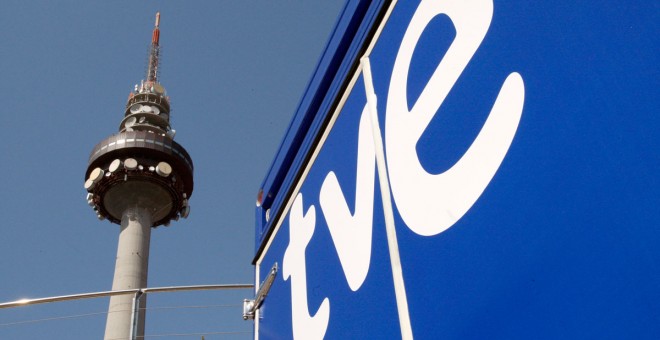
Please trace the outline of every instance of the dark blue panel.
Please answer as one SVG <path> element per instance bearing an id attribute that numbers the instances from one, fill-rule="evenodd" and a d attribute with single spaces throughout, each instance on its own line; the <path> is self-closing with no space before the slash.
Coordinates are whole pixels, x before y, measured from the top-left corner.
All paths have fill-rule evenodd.
<path id="1" fill-rule="evenodd" d="M 333 33 L 297 109 L 293 119 L 285 135 L 282 143 L 267 175 L 262 184 L 263 202 L 257 209 L 256 234 L 256 248 L 258 253 L 264 245 L 264 239 L 272 230 L 272 223 L 266 220 L 266 211 L 270 209 L 275 217 L 280 211 L 281 205 L 287 198 L 291 186 L 299 174 L 311 148 L 316 141 L 331 106 L 335 103 L 334 97 L 342 87 L 349 71 L 355 64 L 355 58 L 372 28 L 377 15 L 381 14 L 384 1 L 348 0 L 339 18 Z"/>

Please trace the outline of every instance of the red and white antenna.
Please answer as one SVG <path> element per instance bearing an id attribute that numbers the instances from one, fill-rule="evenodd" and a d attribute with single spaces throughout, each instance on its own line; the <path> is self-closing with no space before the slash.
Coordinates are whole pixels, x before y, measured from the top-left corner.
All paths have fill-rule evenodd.
<path id="1" fill-rule="evenodd" d="M 160 32 L 159 28 L 160 18 L 160 12 L 156 12 L 156 17 L 155 26 L 152 35 L 152 40 L 149 55 L 149 61 L 146 78 L 146 81 L 156 83 L 158 75 L 159 53 L 160 52 L 159 41 Z"/>

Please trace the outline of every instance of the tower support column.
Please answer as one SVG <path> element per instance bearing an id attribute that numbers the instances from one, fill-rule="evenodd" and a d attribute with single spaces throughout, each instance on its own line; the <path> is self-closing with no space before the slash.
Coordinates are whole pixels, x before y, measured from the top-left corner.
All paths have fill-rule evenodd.
<path id="1" fill-rule="evenodd" d="M 122 215 L 115 270 L 112 290 L 120 290 L 142 288 L 147 288 L 147 280 L 149 249 L 152 220 L 151 212 L 147 208 L 135 206 L 127 208 Z M 130 294 L 113 296 L 110 299 L 109 312 L 107 318 L 105 334 L 105 339 L 130 339 L 132 306 L 134 296 Z M 140 339 L 144 337 L 146 296 L 141 296 L 140 309 L 137 318 L 137 338 Z"/>

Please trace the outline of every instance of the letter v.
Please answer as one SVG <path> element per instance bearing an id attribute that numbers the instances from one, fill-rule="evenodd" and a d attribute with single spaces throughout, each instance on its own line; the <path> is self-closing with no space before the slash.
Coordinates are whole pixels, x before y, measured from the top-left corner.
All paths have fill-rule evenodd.
<path id="1" fill-rule="evenodd" d="M 326 177 L 322 185 L 320 193 L 320 205 L 326 220 L 346 278 L 350 288 L 354 291 L 358 290 L 364 281 L 368 272 L 370 263 L 372 237 L 375 171 L 375 154 L 368 110 L 366 106 L 362 112 L 359 127 L 357 157 L 355 211 L 353 215 L 351 213 L 335 173 L 331 171 Z"/>

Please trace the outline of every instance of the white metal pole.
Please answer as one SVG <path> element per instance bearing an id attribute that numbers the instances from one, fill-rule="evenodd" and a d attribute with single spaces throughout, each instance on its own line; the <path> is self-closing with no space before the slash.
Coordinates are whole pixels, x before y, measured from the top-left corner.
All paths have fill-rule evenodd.
<path id="1" fill-rule="evenodd" d="M 394 220 L 387 170 L 381 131 L 379 126 L 377 106 L 377 99 L 373 85 L 369 58 L 364 56 L 361 60 L 367 100 L 373 132 L 376 160 L 384 214 L 386 232 L 396 300 L 402 339 L 413 339 L 413 336 L 403 275 Z"/>
<path id="2" fill-rule="evenodd" d="M 40 298 L 26 299 L 28 298 L 8 302 L 0 303 L 0 309 L 4 309 L 22 307 L 39 304 L 51 303 L 94 298 L 122 295 L 133 295 L 140 291 L 145 294 L 152 293 L 179 292 L 184 291 L 217 290 L 253 289 L 255 284 L 210 284 L 208 285 L 174 286 L 164 287 L 157 287 L 138 289 L 132 289 L 113 291 L 106 291 L 86 293 Z"/>

